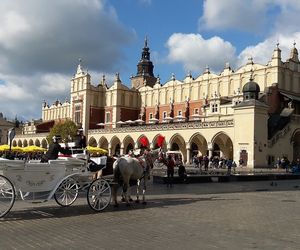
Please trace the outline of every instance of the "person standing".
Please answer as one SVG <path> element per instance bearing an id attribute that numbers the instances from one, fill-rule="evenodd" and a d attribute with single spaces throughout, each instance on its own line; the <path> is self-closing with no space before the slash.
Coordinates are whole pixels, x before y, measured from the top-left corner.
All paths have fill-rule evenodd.
<path id="1" fill-rule="evenodd" d="M 86 148 L 87 144 L 86 141 L 86 137 L 84 135 L 82 130 L 78 130 L 77 133 L 76 137 L 75 138 L 75 147 L 78 148 Z"/>
<path id="2" fill-rule="evenodd" d="M 173 155 L 168 155 L 167 164 L 167 186 L 168 186 L 172 187 L 173 185 L 174 172 L 175 162 L 172 156 Z"/>
<path id="3" fill-rule="evenodd" d="M 204 168 L 207 173 L 208 170 L 209 160 L 208 156 L 205 155 L 203 159 L 204 163 Z"/>
<path id="4" fill-rule="evenodd" d="M 230 175 L 231 174 L 231 170 L 233 162 L 232 159 L 228 159 L 226 162 L 227 170 L 227 175 Z"/>

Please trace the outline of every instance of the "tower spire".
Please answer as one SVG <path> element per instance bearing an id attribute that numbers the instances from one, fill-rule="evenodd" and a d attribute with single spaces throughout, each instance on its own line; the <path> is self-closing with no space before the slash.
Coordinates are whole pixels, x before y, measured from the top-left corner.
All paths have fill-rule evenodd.
<path id="1" fill-rule="evenodd" d="M 156 78 L 153 73 L 153 71 L 154 67 L 152 62 L 150 59 L 150 50 L 148 46 L 148 38 L 146 35 L 144 42 L 144 46 L 142 49 L 141 57 L 137 65 L 137 73 L 135 76 L 131 77 L 132 87 L 136 88 L 137 89 L 141 87 L 142 86 L 151 86 L 151 87 L 155 84 L 156 80 Z"/>

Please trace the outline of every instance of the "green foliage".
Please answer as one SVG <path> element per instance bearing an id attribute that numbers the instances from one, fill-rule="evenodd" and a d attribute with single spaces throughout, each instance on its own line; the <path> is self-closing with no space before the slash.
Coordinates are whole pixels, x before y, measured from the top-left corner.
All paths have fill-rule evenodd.
<path id="1" fill-rule="evenodd" d="M 75 138 L 78 128 L 74 122 L 70 120 L 66 120 L 58 123 L 54 125 L 50 131 L 48 136 L 47 137 L 48 142 L 51 143 L 53 142 L 51 138 L 55 135 L 59 135 L 62 137 L 62 141 L 67 142 L 69 142 L 73 140 L 69 138 Z"/>

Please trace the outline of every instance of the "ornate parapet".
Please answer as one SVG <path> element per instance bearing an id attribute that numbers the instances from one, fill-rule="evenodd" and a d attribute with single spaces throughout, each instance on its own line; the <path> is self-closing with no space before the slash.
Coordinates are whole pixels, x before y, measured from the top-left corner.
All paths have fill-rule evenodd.
<path id="1" fill-rule="evenodd" d="M 26 139 L 41 138 L 45 138 L 47 137 L 49 133 L 38 133 L 34 134 L 17 134 L 14 138 L 14 140 L 21 139 Z"/>
<path id="2" fill-rule="evenodd" d="M 100 134 L 117 133 L 139 132 L 152 131 L 159 131 L 174 130 L 197 129 L 205 129 L 216 128 L 233 127 L 234 125 L 234 121 L 235 120 L 231 119 L 230 120 L 214 121 L 207 121 L 201 122 L 197 121 L 181 122 L 176 123 L 160 124 L 150 124 L 134 126 L 123 127 L 115 128 L 111 128 L 97 129 L 89 130 L 89 134 L 97 134 L 102 133 Z"/>

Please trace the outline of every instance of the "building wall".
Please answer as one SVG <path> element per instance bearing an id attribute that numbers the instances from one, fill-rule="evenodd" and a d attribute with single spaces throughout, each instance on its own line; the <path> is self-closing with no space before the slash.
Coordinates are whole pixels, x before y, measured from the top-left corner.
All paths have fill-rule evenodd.
<path id="1" fill-rule="evenodd" d="M 265 137 L 267 131 L 265 111 L 255 106 L 251 109 L 241 108 L 235 108 L 243 101 L 242 92 L 243 87 L 251 77 L 260 87 L 260 101 L 266 102 L 269 106 L 267 111 L 271 113 L 280 111 L 285 104 L 277 91 L 283 90 L 298 95 L 300 88 L 300 66 L 297 49 L 292 48 L 290 58 L 282 62 L 280 48 L 275 48 L 268 63 L 264 65 L 256 63 L 250 58 L 245 65 L 234 71 L 227 64 L 220 74 L 211 73 L 208 68 L 200 75 L 193 78 L 190 74 L 180 81 L 174 76 L 162 85 L 158 77 L 155 84 L 147 84 L 145 78 L 142 87 L 129 89 L 120 79 L 120 75 L 116 74 L 116 79 L 108 88 L 104 78 L 96 88 L 91 83 L 90 75 L 79 64 L 76 73 L 71 81 L 70 104 L 67 103 L 43 106 L 42 114 L 43 120 L 57 119 L 68 116 L 74 121 L 74 108 L 76 103 L 82 103 L 81 124 L 88 138 L 96 140 L 99 146 L 105 145 L 112 154 L 118 143 L 123 151 L 129 141 L 137 146 L 139 137 L 146 134 L 153 145 L 158 134 L 163 134 L 166 139 L 166 149 L 172 148 L 172 143 L 179 145 L 185 157 L 185 161 L 189 162 L 191 142 L 197 144 L 199 149 L 199 154 L 211 154 L 215 142 L 219 145 L 221 153 L 229 157 L 233 157 L 237 162 L 241 150 L 248 151 L 249 166 L 263 165 L 269 155 L 280 153 L 280 147 L 288 146 L 283 150 L 290 148 L 291 134 L 281 137 L 272 144 L 273 138 L 268 141 Z M 163 113 L 174 118 L 180 109 L 183 113 L 187 106 L 189 107 L 190 122 L 178 123 L 164 120 Z M 119 121 L 139 119 L 139 113 L 145 108 L 145 124 L 141 126 L 123 127 L 118 126 Z M 158 117 L 161 124 L 150 125 L 150 112 L 154 118 L 159 109 Z M 199 117 L 198 121 L 191 121 L 196 109 L 198 109 Z M 94 129 L 97 123 L 106 123 L 103 129 Z M 294 121 L 289 124 L 294 131 L 298 128 Z M 107 113 L 110 113 L 110 122 L 106 121 Z M 264 150 L 258 149 L 261 143 Z M 260 142 L 256 138 L 263 138 Z"/>

